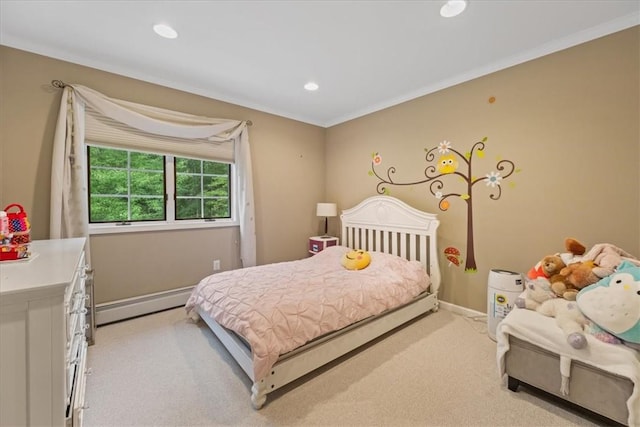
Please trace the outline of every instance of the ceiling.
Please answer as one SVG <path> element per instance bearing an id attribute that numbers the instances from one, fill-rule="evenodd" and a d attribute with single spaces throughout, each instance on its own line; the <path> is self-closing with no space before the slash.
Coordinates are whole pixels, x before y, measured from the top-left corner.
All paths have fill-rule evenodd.
<path id="1" fill-rule="evenodd" d="M 445 1 L 267 1 L 102 1 L 98 0 L 30 1 L 0 0 L 0 44 L 201 95 L 320 126 L 327 127 L 547 54 L 640 24 L 640 0 L 523 0 L 513 1 L 471 0 L 465 12 L 454 18 L 442 18 L 438 11 Z M 167 23 L 177 30 L 179 38 L 171 40 L 160 38 L 151 30 L 154 23 Z M 317 82 L 319 90 L 309 93 L 302 86 L 309 81 Z"/>

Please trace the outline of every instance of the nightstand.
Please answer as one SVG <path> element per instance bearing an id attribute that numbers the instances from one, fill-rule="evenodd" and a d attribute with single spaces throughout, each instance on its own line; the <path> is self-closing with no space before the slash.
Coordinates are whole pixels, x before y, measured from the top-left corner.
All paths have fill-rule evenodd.
<path id="1" fill-rule="evenodd" d="M 327 236 L 314 236 L 309 238 L 308 251 L 311 254 L 316 254 L 326 248 L 330 246 L 335 246 L 339 244 L 339 240 L 337 237 Z"/>

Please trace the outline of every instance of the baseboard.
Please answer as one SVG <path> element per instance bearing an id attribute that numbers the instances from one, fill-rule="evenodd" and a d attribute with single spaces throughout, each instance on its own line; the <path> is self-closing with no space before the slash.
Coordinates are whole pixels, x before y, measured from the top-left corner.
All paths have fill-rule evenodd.
<path id="1" fill-rule="evenodd" d="M 139 316 L 181 306 L 185 304 L 194 286 L 190 286 L 182 288 L 151 294 L 143 296 L 130 298 L 96 305 L 96 325 L 102 325 Z"/>
<path id="2" fill-rule="evenodd" d="M 450 311 L 454 313 L 473 318 L 486 317 L 486 313 L 481 312 L 471 309 L 450 303 L 440 300 L 439 301 L 439 306 L 444 309 Z"/>

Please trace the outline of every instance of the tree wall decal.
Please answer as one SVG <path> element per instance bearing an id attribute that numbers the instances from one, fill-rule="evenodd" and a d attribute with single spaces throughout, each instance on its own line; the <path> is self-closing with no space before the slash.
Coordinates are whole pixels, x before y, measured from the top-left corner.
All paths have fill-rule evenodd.
<path id="1" fill-rule="evenodd" d="M 382 164 L 382 158 L 378 152 L 373 154 L 372 165 L 369 175 L 374 176 L 379 180 L 376 189 L 379 194 L 390 194 L 389 186 L 408 186 L 428 183 L 430 192 L 439 201 L 438 206 L 441 211 L 447 211 L 450 206 L 450 200 L 461 199 L 466 203 L 467 211 L 467 245 L 465 265 L 465 272 L 477 272 L 474 247 L 473 218 L 473 190 L 475 185 L 482 182 L 492 190 L 488 197 L 493 200 L 498 200 L 502 195 L 502 182 L 514 173 L 520 172 L 511 160 L 498 159 L 495 170 L 480 177 L 472 175 L 472 165 L 474 158 L 484 158 L 485 141 L 489 138 L 485 137 L 480 141 L 474 143 L 470 151 L 463 154 L 459 151 L 453 148 L 449 141 L 442 141 L 437 146 L 426 150 L 425 161 L 431 164 L 424 169 L 424 178 L 414 181 L 404 182 L 393 180 L 397 169 L 392 166 L 386 169 L 386 176 L 382 176 L 376 168 Z M 445 180 L 449 181 L 456 176 L 463 181 L 466 192 L 445 192 Z M 466 171 L 460 171 L 466 167 Z"/>

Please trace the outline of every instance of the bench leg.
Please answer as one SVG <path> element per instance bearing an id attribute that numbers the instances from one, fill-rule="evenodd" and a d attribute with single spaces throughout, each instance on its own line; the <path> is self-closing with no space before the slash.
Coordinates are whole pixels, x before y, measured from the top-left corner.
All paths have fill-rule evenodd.
<path id="1" fill-rule="evenodd" d="M 519 380 L 514 378 L 510 376 L 508 376 L 508 389 L 514 392 L 517 392 L 520 382 Z"/>

